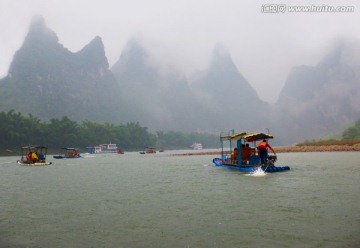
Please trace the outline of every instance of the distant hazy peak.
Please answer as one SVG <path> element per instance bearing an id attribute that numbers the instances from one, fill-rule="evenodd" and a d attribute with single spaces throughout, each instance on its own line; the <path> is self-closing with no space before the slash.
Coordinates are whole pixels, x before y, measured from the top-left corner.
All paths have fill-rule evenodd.
<path id="1" fill-rule="evenodd" d="M 215 44 L 215 46 L 213 50 L 213 53 L 214 57 L 229 57 L 230 55 L 228 48 L 222 43 L 219 43 Z"/>
<path id="2" fill-rule="evenodd" d="M 58 42 L 58 38 L 55 32 L 48 28 L 47 27 L 45 21 L 45 20 L 42 16 L 38 15 L 33 17 L 30 24 L 29 31 L 27 35 L 27 39 L 29 38 L 33 39 L 33 38 L 37 39 L 41 39 L 45 37 L 50 40 L 52 40 L 56 42 Z"/>
<path id="3" fill-rule="evenodd" d="M 102 38 L 100 36 L 96 36 L 89 42 L 88 46 L 99 47 L 103 47 L 101 48 L 105 47 L 103 45 Z"/>
<path id="4" fill-rule="evenodd" d="M 30 23 L 30 31 L 44 30 L 46 27 L 45 19 L 40 15 L 37 15 L 33 17 Z"/>
<path id="5" fill-rule="evenodd" d="M 93 62 L 94 63 L 103 67 L 107 69 L 109 66 L 107 58 L 106 58 L 104 46 L 101 37 L 97 36 L 96 36 L 81 50 L 78 53 L 81 57 Z"/>
<path id="6" fill-rule="evenodd" d="M 130 54 L 135 57 L 138 58 L 144 58 L 148 57 L 148 54 L 143 46 L 139 40 L 135 38 L 130 38 L 125 47 L 121 56 L 123 55 L 126 56 Z"/>
<path id="7" fill-rule="evenodd" d="M 232 59 L 230 54 L 229 51 L 225 45 L 221 43 L 217 43 L 214 48 L 213 50 L 213 54 L 212 59 L 210 66 L 210 70 L 221 71 L 224 73 L 238 73 L 240 74 L 235 64 Z"/>
<path id="8" fill-rule="evenodd" d="M 318 65 L 321 68 L 328 68 L 332 67 L 337 66 L 340 64 L 354 66 L 354 65 L 359 66 L 360 64 L 360 46 L 358 42 L 354 42 L 350 40 L 347 40 L 343 39 L 338 41 L 326 56 L 322 59 Z"/>
<path id="9" fill-rule="evenodd" d="M 102 52 L 104 55 L 104 51 L 105 51 L 103 43 L 101 37 L 97 36 L 96 36 L 83 48 L 82 48 L 80 52 L 96 52 L 101 54 Z"/>
<path id="10" fill-rule="evenodd" d="M 133 37 L 129 39 L 122 52 L 119 59 L 118 60 L 113 66 L 111 69 L 112 70 L 116 73 L 124 69 L 124 66 L 129 69 L 130 67 L 133 68 L 129 70 L 133 70 L 137 71 L 140 68 L 144 67 L 146 59 L 148 58 L 148 54 L 146 50 L 138 39 Z"/>

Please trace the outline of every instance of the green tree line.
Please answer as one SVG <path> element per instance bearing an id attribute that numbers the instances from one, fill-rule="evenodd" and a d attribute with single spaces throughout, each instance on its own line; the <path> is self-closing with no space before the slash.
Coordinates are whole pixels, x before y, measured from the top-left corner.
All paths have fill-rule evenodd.
<path id="1" fill-rule="evenodd" d="M 141 150 L 145 147 L 156 147 L 154 148 L 164 147 L 167 149 L 183 149 L 187 148 L 194 142 L 201 142 L 205 148 L 214 148 L 219 146 L 219 140 L 218 135 L 197 133 L 186 133 L 170 131 L 167 132 L 159 131 L 154 134 L 149 132 L 147 127 L 143 127 L 138 123 L 131 122 L 129 123 L 116 125 L 108 123 L 100 124 L 88 120 L 78 123 L 65 116 L 60 119 L 54 118 L 48 122 L 44 122 L 32 115 L 25 116 L 12 110 L 8 112 L 0 112 L 0 147 L 2 150 L 7 149 L 15 150 L 24 145 L 46 145 L 51 149 L 58 149 L 62 147 L 76 147 L 83 149 L 88 146 L 93 146 L 104 143 L 112 143 L 117 144 L 119 148 L 129 151 Z"/>
<path id="2" fill-rule="evenodd" d="M 313 141 L 306 140 L 303 142 L 298 144 L 298 146 L 302 146 L 305 145 L 309 146 L 313 145 L 313 146 L 334 145 L 352 145 L 359 144 L 360 142 L 360 119 L 353 123 L 355 124 L 349 126 L 343 130 L 341 134 L 337 135 L 340 137 L 336 138 L 332 138 L 317 140 L 311 140 Z"/>
<path id="3" fill-rule="evenodd" d="M 343 139 L 360 139 L 360 119 L 356 121 L 355 124 L 348 127 L 344 130 L 342 135 Z"/>

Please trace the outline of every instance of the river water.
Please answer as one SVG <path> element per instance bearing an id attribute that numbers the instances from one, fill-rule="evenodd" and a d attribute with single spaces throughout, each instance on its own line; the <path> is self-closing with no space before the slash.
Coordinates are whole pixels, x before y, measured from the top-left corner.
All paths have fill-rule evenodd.
<path id="1" fill-rule="evenodd" d="M 28 167 L 16 164 L 17 157 L 0 157 L 0 247 L 44 247 L 48 248 L 95 247 L 277 247 L 360 247 L 360 152 L 302 153 L 278 153 L 278 165 L 287 165 L 291 167 L 291 171 L 261 175 L 247 175 L 235 170 L 212 166 L 212 155 L 176 156 L 169 156 L 183 151 L 166 151 L 165 153 L 147 154 L 134 153 L 99 155 L 87 155 L 83 158 L 58 160 L 47 157 L 54 163 L 48 166 Z"/>

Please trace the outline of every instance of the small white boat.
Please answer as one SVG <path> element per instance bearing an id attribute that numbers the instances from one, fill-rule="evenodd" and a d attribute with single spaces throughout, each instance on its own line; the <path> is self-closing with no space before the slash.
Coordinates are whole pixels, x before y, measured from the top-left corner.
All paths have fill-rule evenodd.
<path id="1" fill-rule="evenodd" d="M 193 143 L 190 147 L 195 150 L 202 150 L 203 148 L 202 144 L 200 143 L 195 143 L 197 142 Z"/>
<path id="2" fill-rule="evenodd" d="M 116 144 L 111 144 L 111 143 L 109 144 L 101 144 L 97 146 L 93 147 L 86 147 L 86 151 L 91 154 L 104 153 L 118 153 L 118 149 L 119 150 Z"/>

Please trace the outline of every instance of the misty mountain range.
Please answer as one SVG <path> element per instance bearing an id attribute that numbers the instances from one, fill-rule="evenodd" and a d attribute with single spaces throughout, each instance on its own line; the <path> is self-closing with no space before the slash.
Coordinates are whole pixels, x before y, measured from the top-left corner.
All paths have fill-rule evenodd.
<path id="1" fill-rule="evenodd" d="M 229 52 L 221 46 L 216 46 L 213 51 L 212 61 L 207 69 L 188 78 L 181 72 L 163 68 L 151 60 L 149 53 L 136 38 L 130 39 L 122 52 L 118 61 L 110 68 L 105 53 L 101 37 L 96 37 L 80 51 L 73 53 L 60 44 L 56 34 L 48 28 L 41 17 L 32 21 L 27 35 L 21 47 L 15 54 L 7 76 L 0 80 L 0 111 L 14 110 L 26 114 L 30 113 L 43 120 L 66 116 L 77 121 L 90 120 L 100 122 L 118 123 L 137 122 L 153 131 L 181 131 L 188 132 L 197 131 L 218 133 L 226 130 L 265 132 L 267 127 L 275 136 L 278 144 L 289 144 L 307 139 L 318 139 L 327 134 L 339 132 L 360 118 L 360 45 L 347 42 L 341 43 L 315 66 L 299 66 L 292 69 L 276 103 L 270 104 L 262 101 L 249 83 L 236 67 Z"/>

